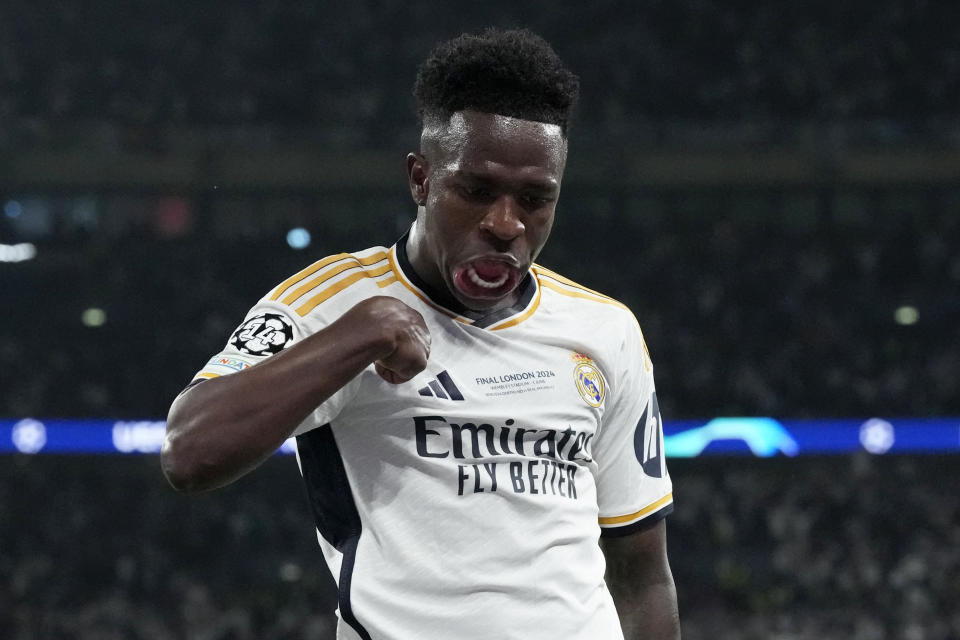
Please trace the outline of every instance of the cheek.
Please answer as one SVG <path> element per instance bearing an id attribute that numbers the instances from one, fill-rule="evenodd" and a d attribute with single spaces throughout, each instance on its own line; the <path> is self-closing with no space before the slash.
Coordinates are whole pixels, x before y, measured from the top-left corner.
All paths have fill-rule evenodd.
<path id="1" fill-rule="evenodd" d="M 467 233 L 472 227 L 477 226 L 484 213 L 483 208 L 477 208 L 466 205 L 460 198 L 448 192 L 444 195 L 440 195 L 434 200 L 431 212 L 433 221 L 433 228 L 448 235 L 455 235 Z"/>
<path id="2" fill-rule="evenodd" d="M 466 216 L 454 206 L 449 197 L 436 197 L 431 207 L 428 211 L 426 227 L 437 256 L 444 256 L 456 252 L 458 247 L 464 243 L 464 239 L 469 231 L 469 227 Z"/>
<path id="3" fill-rule="evenodd" d="M 551 232 L 554 220 L 554 214 L 552 210 L 550 212 L 537 217 L 532 218 L 527 225 L 527 235 L 528 241 L 535 252 L 538 252 L 546 242 Z"/>

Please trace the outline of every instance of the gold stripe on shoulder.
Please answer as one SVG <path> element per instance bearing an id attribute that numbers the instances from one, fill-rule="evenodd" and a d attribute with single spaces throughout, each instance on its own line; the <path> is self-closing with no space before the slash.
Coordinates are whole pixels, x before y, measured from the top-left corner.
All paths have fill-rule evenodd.
<path id="1" fill-rule="evenodd" d="M 309 277 L 318 271 L 333 263 L 344 259 L 350 257 L 350 254 L 344 253 L 329 256 L 313 264 L 290 277 L 278 286 L 275 291 L 269 298 L 275 301 L 289 288 Z"/>
<path id="2" fill-rule="evenodd" d="M 673 501 L 673 494 L 671 493 L 642 509 L 634 513 L 621 516 L 607 517 L 599 517 L 599 525 L 615 525 L 628 523 L 639 519 L 655 511 Z"/>
<path id="3" fill-rule="evenodd" d="M 540 285 L 566 296 L 588 300 L 605 304 L 609 304 L 620 308 L 627 309 L 625 305 L 611 298 L 605 296 L 592 294 L 583 289 L 575 290 L 564 286 L 552 280 L 549 276 L 544 276 L 538 273 L 538 281 Z"/>
<path id="4" fill-rule="evenodd" d="M 538 265 L 534 265 L 535 272 L 541 285 L 567 296 L 586 299 L 613 305 L 628 311 L 640 335 L 642 346 L 646 356 L 645 367 L 648 371 L 652 369 L 652 362 L 649 350 L 644 338 L 643 332 L 635 315 L 627 306 L 615 299 L 590 289 Z M 556 283 L 561 283 L 580 290 L 574 291 L 560 286 Z"/>
<path id="5" fill-rule="evenodd" d="M 536 271 L 546 276 L 564 284 L 581 289 L 596 296 L 613 300 L 610 296 L 601 293 L 588 288 L 577 282 L 575 282 L 569 278 L 562 276 L 557 272 L 542 266 L 536 264 L 532 266 Z"/>
<path id="6" fill-rule="evenodd" d="M 365 258 L 358 258 L 350 254 L 344 254 L 346 257 L 344 264 L 339 265 L 323 273 L 321 277 L 315 280 L 312 280 L 296 288 L 283 298 L 282 303 L 289 305 L 302 296 L 321 285 L 342 272 L 371 265 L 386 259 L 386 252 L 379 252 Z"/>
<path id="7" fill-rule="evenodd" d="M 645 360 L 644 364 L 647 371 L 652 371 L 652 358 L 642 330 L 636 317 L 631 313 L 633 315 L 633 319 L 640 337 L 641 344 L 645 355 Z"/>
<path id="8" fill-rule="evenodd" d="M 220 377 L 220 374 L 212 373 L 202 372 L 194 375 L 194 380 L 201 379 L 210 379 Z"/>
<path id="9" fill-rule="evenodd" d="M 535 271 L 552 279 L 563 284 L 579 289 L 616 303 L 621 305 L 623 304 L 613 298 L 597 291 L 588 288 L 551 270 L 535 264 L 533 266 Z"/>
<path id="10" fill-rule="evenodd" d="M 378 287 L 383 288 L 398 281 L 396 274 L 391 276 L 383 279 L 376 282 Z"/>
<path id="11" fill-rule="evenodd" d="M 326 288 L 318 294 L 309 299 L 295 311 L 301 316 L 304 316 L 321 304 L 336 294 L 348 288 L 357 282 L 366 278 L 374 278 L 385 274 L 392 271 L 390 263 L 374 269 L 366 269 L 342 279 Z"/>

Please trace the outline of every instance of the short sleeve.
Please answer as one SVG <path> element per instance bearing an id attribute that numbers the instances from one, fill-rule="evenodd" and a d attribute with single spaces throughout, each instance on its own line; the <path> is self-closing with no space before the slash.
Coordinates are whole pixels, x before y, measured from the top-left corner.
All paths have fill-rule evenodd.
<path id="1" fill-rule="evenodd" d="M 286 305 L 268 300 L 262 300 L 247 313 L 244 320 L 230 336 L 223 350 L 211 358 L 195 375 L 191 385 L 203 380 L 236 373 L 256 365 L 297 343 L 309 334 Z M 330 422 L 338 414 L 352 394 L 354 385 L 351 381 L 323 403 L 299 426 L 292 435 L 297 435 Z"/>
<path id="2" fill-rule="evenodd" d="M 652 364 L 640 329 L 631 315 L 631 323 L 625 331 L 613 379 L 609 381 L 609 403 L 604 413 L 593 450 L 598 470 L 598 494 L 599 520 L 603 537 L 625 535 L 645 528 L 673 511 L 672 483 L 666 465 L 661 417 L 656 394 Z"/>
<path id="3" fill-rule="evenodd" d="M 248 312 L 244 320 L 230 336 L 223 350 L 211 358 L 194 377 L 194 381 L 228 375 L 248 368 L 280 352 L 302 339 L 303 335 L 302 329 L 285 307 L 274 303 L 262 301 Z"/>

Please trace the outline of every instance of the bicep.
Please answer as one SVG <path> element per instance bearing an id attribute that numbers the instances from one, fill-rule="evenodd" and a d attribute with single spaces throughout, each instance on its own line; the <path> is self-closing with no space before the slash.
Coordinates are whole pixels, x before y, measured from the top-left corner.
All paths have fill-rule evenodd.
<path id="1" fill-rule="evenodd" d="M 621 622 L 625 638 L 630 640 L 642 638 L 680 639 L 680 630 L 676 591 L 667 556 L 665 521 L 661 519 L 649 528 L 621 537 L 600 539 L 607 562 L 607 583 Z"/>
<path id="2" fill-rule="evenodd" d="M 604 537 L 600 539 L 600 545 L 605 557 L 607 568 L 607 578 L 611 591 L 629 591 L 647 585 L 672 580 L 667 553 L 665 518 L 642 530 L 622 537 Z"/>

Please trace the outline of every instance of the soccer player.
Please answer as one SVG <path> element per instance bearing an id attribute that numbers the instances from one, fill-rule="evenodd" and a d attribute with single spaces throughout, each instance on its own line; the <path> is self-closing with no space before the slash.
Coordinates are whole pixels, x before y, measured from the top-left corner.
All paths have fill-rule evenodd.
<path id="1" fill-rule="evenodd" d="M 161 463 L 171 485 L 184 492 L 222 487 L 259 465 L 289 437 L 296 436 L 298 460 L 312 508 L 319 542 L 339 588 L 338 639 L 402 640 L 679 638 L 675 590 L 666 554 L 665 517 L 672 509 L 672 486 L 664 461 L 662 432 L 649 355 L 635 318 L 624 305 L 533 263 L 551 231 L 567 155 L 567 126 L 579 84 L 546 42 L 528 31 L 489 31 L 440 44 L 420 68 L 415 87 L 422 123 L 420 151 L 407 156 L 408 185 L 418 213 L 408 233 L 393 245 L 328 256 L 284 281 L 256 304 L 220 354 L 211 359 L 171 407 Z"/>

